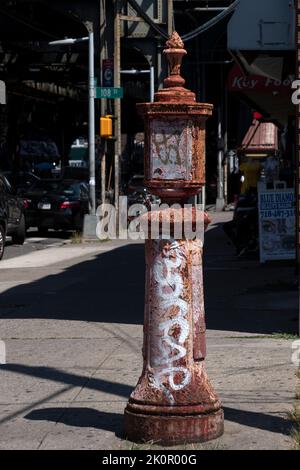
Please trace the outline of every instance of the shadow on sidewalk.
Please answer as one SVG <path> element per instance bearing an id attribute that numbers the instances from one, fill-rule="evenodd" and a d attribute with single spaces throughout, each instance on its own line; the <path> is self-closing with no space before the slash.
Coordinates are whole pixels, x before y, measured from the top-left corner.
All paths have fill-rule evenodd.
<path id="1" fill-rule="evenodd" d="M 295 262 L 287 261 L 261 264 L 256 256 L 250 256 L 246 258 L 238 258 L 235 253 L 235 249 L 223 231 L 223 223 L 214 223 L 212 227 L 206 234 L 204 252 L 204 281 L 206 320 L 208 329 L 225 331 L 262 334 L 283 333 L 298 334 L 298 289 L 296 283 L 296 275 Z"/>
<path id="2" fill-rule="evenodd" d="M 290 421 L 282 417 L 274 416 L 267 414 L 259 412 L 249 411 L 236 409 L 227 407 L 223 407 L 225 418 L 225 420 L 237 423 L 246 426 L 254 428 L 272 432 L 286 435 L 290 435 L 292 425 Z"/>
<path id="3" fill-rule="evenodd" d="M 142 324 L 144 315 L 144 275 L 145 265 L 143 244 L 130 244 L 105 253 L 100 253 L 91 260 L 80 262 L 56 274 L 47 276 L 32 282 L 9 289 L 1 295 L 0 306 L 0 318 L 36 318 L 98 322 L 104 323 Z M 228 242 L 220 224 L 214 224 L 206 234 L 204 265 L 204 281 L 207 325 L 209 329 L 239 332 L 263 333 L 284 332 L 293 333 L 297 332 L 297 309 L 296 292 L 289 291 L 288 284 L 293 282 L 293 267 L 261 266 L 256 260 L 240 260 L 235 257 L 233 248 Z M 273 295 L 276 302 L 271 302 Z"/>
<path id="4" fill-rule="evenodd" d="M 32 411 L 24 417 L 29 420 L 40 421 L 51 421 L 57 423 L 62 423 L 68 426 L 77 427 L 86 427 L 113 432 L 118 438 L 124 438 L 123 425 L 123 414 L 105 412 L 99 411 L 95 409 L 83 407 L 73 407 L 65 408 L 45 408 Z"/>
<path id="5" fill-rule="evenodd" d="M 131 244 L 111 251 L 97 254 L 93 259 L 81 262 L 65 269 L 57 274 L 49 275 L 32 282 L 9 289 L 1 294 L 0 307 L 0 318 L 31 318 L 98 322 L 109 323 L 142 324 L 144 316 L 144 246 L 140 244 Z"/>
<path id="6" fill-rule="evenodd" d="M 131 386 L 117 382 L 113 382 L 103 379 L 84 376 L 66 372 L 55 368 L 46 367 L 28 366 L 21 364 L 6 364 L 1 366 L 1 370 L 7 371 L 21 375 L 25 375 L 62 384 L 72 386 L 69 388 L 78 387 L 83 387 L 86 389 L 97 391 L 104 393 L 109 394 L 123 398 L 128 399 L 133 389 Z M 10 419 L 10 416 L 0 419 L 0 424 L 2 424 Z M 50 397 L 46 397 L 43 401 L 47 402 Z M 39 402 L 40 405 L 43 402 Z"/>
<path id="7" fill-rule="evenodd" d="M 26 419 L 40 421 L 52 421 L 56 423 L 62 423 L 68 426 L 79 427 L 87 427 L 99 429 L 112 432 L 119 438 L 124 438 L 123 423 L 124 418 L 123 414 L 104 412 L 89 408 L 70 407 L 66 408 L 46 408 L 34 410 L 25 416 Z M 291 425 L 286 419 L 279 417 L 256 412 L 240 410 L 224 407 L 225 421 L 229 421 L 257 429 L 285 435 L 289 435 L 291 430 Z"/>
<path id="8" fill-rule="evenodd" d="M 123 425 L 123 415 L 116 413 L 103 412 L 89 408 L 71 407 L 68 408 L 64 407 L 56 407 L 36 409 L 29 412 L 24 418 L 32 420 L 43 420 L 63 423 L 70 426 L 87 427 L 92 427 L 109 431 L 114 432 L 117 437 L 123 437 L 122 433 Z M 4 370 L 49 380 L 61 383 L 65 385 L 79 386 L 83 386 L 87 389 L 99 391 L 116 395 L 127 400 L 133 388 L 121 383 L 87 377 L 64 372 L 54 368 L 42 367 L 31 367 L 18 364 L 8 364 L 0 367 Z M 256 412 L 224 407 L 225 419 L 243 425 L 276 433 L 284 434 L 288 435 L 291 427 L 290 423 L 285 419 L 277 416 Z M 0 421 L 0 425 L 9 420 L 16 415 L 15 414 Z M 43 404 L 39 401 L 39 405 Z M 72 404 L 76 405 L 76 401 Z"/>

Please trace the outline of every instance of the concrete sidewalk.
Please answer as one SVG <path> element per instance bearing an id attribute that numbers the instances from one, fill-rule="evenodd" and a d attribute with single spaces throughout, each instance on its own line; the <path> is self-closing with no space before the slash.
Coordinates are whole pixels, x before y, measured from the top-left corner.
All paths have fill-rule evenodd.
<path id="1" fill-rule="evenodd" d="M 149 446 L 136 446 L 122 438 L 123 411 L 131 391 L 140 375 L 142 364 L 141 350 L 144 295 L 144 249 L 141 243 L 112 243 L 108 242 L 46 249 L 25 259 L 15 258 L 5 261 L 0 270 L 0 340 L 5 341 L 7 352 L 7 364 L 0 367 L 0 449 L 110 449 L 149 448 Z M 294 401 L 296 383 L 295 368 L 291 361 L 291 339 L 283 339 L 282 332 L 294 333 L 297 329 L 297 292 L 292 290 L 293 268 L 287 265 L 262 266 L 255 260 L 240 260 L 235 257 L 233 248 L 228 244 L 220 225 L 232 215 L 227 213 L 213 214 L 213 221 L 206 237 L 204 269 L 207 327 L 207 368 L 210 377 L 221 397 L 225 413 L 225 433 L 219 440 L 203 445 L 186 446 L 197 449 L 290 449 L 292 445 L 289 435 L 290 426 L 286 416 Z"/>

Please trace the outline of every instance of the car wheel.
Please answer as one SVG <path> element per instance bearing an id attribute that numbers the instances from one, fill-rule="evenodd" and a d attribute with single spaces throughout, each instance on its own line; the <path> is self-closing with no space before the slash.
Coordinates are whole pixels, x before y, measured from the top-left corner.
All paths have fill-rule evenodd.
<path id="1" fill-rule="evenodd" d="M 5 234 L 4 229 L 0 224 L 0 261 L 3 256 L 4 252 L 5 240 Z"/>
<path id="2" fill-rule="evenodd" d="M 24 243 L 26 236 L 25 218 L 23 213 L 23 216 L 22 214 L 21 219 L 17 230 L 12 235 L 12 240 L 13 244 L 17 244 L 20 245 L 24 244 Z"/>

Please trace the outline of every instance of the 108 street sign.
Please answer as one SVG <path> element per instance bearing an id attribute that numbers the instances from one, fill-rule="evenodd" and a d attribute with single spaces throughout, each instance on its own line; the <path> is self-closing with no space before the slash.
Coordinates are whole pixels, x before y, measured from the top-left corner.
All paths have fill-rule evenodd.
<path id="1" fill-rule="evenodd" d="M 95 94 L 97 99 L 119 99 L 123 98 L 123 87 L 96 87 L 95 91 L 97 92 Z"/>

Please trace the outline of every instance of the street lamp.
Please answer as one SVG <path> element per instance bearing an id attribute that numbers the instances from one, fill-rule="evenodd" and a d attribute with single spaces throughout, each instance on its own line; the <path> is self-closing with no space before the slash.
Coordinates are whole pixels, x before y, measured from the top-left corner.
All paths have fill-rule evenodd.
<path id="1" fill-rule="evenodd" d="M 89 37 L 84 37 L 82 38 L 66 38 L 61 40 L 57 40 L 49 42 L 49 45 L 71 45 L 89 40 Z"/>
<path id="2" fill-rule="evenodd" d="M 96 202 L 95 179 L 95 102 L 94 65 L 94 37 L 93 28 L 88 28 L 89 35 L 87 37 L 77 38 L 66 38 L 49 42 L 49 45 L 71 45 L 87 41 L 89 42 L 89 77 L 88 81 L 89 89 L 89 118 L 88 122 L 89 134 L 89 139 L 88 143 L 89 147 L 89 179 L 90 201 L 89 213 L 91 216 L 95 216 L 96 210 Z"/>

